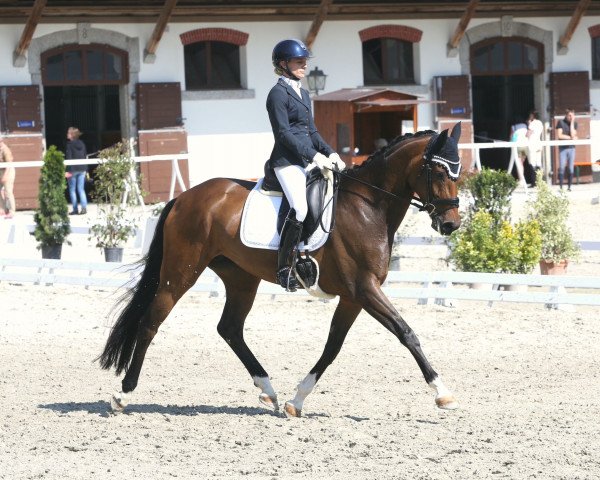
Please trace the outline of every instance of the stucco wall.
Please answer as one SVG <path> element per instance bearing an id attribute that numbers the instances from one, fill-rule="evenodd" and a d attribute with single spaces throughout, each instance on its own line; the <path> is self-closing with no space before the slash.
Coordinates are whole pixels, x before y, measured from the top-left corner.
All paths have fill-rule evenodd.
<path id="1" fill-rule="evenodd" d="M 271 49 L 279 39 L 294 37 L 302 38 L 310 27 L 310 22 L 245 22 L 221 23 L 170 24 L 159 45 L 154 63 L 143 63 L 143 50 L 154 28 L 152 24 L 91 24 L 91 28 L 117 31 L 135 40 L 139 49 L 139 70 L 136 81 L 145 82 L 179 81 L 185 89 L 183 61 L 183 49 L 179 35 L 189 30 L 218 27 L 235 29 L 249 34 L 247 45 L 241 47 L 245 72 L 244 77 L 248 91 L 240 98 L 229 98 L 236 95 L 212 93 L 213 98 L 189 92 L 183 92 L 183 114 L 189 138 L 191 184 L 195 184 L 214 176 L 261 177 L 264 162 L 270 153 L 272 137 L 265 108 L 265 101 L 268 91 L 276 80 L 270 61 Z M 457 75 L 462 73 L 460 57 L 448 57 L 446 53 L 448 39 L 453 35 L 458 19 L 449 20 L 363 21 L 325 22 L 313 46 L 314 55 L 309 68 L 317 66 L 327 74 L 326 92 L 362 84 L 361 44 L 358 34 L 361 29 L 386 23 L 404 24 L 423 31 L 422 41 L 415 47 L 416 78 L 419 85 L 405 90 L 431 99 L 431 78 L 437 75 Z M 600 17 L 584 17 L 572 38 L 567 55 L 557 55 L 556 44 L 568 22 L 569 18 L 513 18 L 514 22 L 527 23 L 552 33 L 553 56 L 552 71 L 591 70 L 591 44 L 588 27 L 600 23 Z M 0 85 L 30 84 L 33 80 L 28 67 L 15 68 L 12 63 L 12 52 L 21 34 L 23 25 L 0 25 Z M 428 104 L 419 107 L 419 129 L 435 127 L 434 108 Z M 59 31 L 72 31 L 76 25 L 41 24 L 36 30 L 34 39 Z M 600 109 L 600 82 L 594 82 L 590 94 L 593 107 Z M 470 30 L 500 19 L 477 19 L 470 22 Z M 600 133 L 600 113 L 596 113 L 592 120 L 592 133 Z M 592 148 L 592 157 L 600 160 L 600 144 L 596 141 Z M 135 112 L 131 111 L 126 121 L 133 123 Z M 542 102 L 547 106 L 548 95 L 546 91 Z"/>

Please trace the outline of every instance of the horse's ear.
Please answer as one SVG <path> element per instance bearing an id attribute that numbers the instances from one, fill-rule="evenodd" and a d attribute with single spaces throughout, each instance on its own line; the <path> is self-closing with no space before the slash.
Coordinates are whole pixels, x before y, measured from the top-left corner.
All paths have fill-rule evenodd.
<path id="1" fill-rule="evenodd" d="M 438 152 L 442 149 L 445 144 L 448 137 L 448 129 L 444 130 L 438 135 L 433 144 L 430 151 L 434 153 Z"/>
<path id="2" fill-rule="evenodd" d="M 461 134 L 461 122 L 458 122 L 453 128 L 451 133 L 451 137 L 455 140 L 458 145 L 459 141 Z"/>

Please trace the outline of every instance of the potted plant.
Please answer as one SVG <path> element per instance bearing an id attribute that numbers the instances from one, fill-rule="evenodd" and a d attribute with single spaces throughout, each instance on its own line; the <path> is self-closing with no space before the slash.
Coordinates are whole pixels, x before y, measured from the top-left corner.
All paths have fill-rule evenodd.
<path id="1" fill-rule="evenodd" d="M 517 185 L 516 180 L 506 172 L 484 169 L 480 174 L 468 178 L 462 187 L 471 195 L 472 201 L 463 218 L 463 226 L 451 235 L 448 241 L 449 251 L 448 260 L 458 270 L 473 272 L 494 273 L 530 273 L 539 261 L 541 249 L 541 234 L 539 224 L 532 218 L 513 225 L 510 220 L 511 208 L 511 195 Z"/>
<path id="2" fill-rule="evenodd" d="M 134 195 L 127 195 L 134 188 L 133 181 L 140 188 L 139 177 L 131 175 L 135 168 L 135 163 L 131 157 L 129 142 L 123 141 L 99 152 L 99 163 L 94 173 L 94 192 L 93 197 L 98 205 L 98 221 L 90 227 L 91 235 L 96 238 L 96 246 L 104 250 L 106 261 L 122 261 L 123 249 L 127 239 L 135 233 L 138 221 L 129 208 L 135 201 Z"/>
<path id="3" fill-rule="evenodd" d="M 540 268 L 542 274 L 565 274 L 569 260 L 578 258 L 580 250 L 579 245 L 574 241 L 567 223 L 569 212 L 569 198 L 562 192 L 553 192 L 549 186 L 543 179 L 542 173 L 538 172 L 536 180 L 537 194 L 535 198 L 528 202 L 528 218 L 537 221 L 540 226 L 542 240 Z"/>
<path id="4" fill-rule="evenodd" d="M 61 259 L 62 245 L 71 231 L 68 213 L 68 204 L 65 196 L 66 182 L 65 175 L 64 154 L 53 145 L 45 152 L 44 161 L 40 174 L 38 200 L 39 205 L 34 215 L 35 228 L 34 235 L 39 243 L 38 247 L 42 252 L 42 258 L 49 259 Z"/>
<path id="5" fill-rule="evenodd" d="M 513 226 L 510 222 L 503 219 L 499 225 L 495 225 L 495 219 L 490 213 L 481 210 L 473 214 L 468 223 L 459 230 L 453 233 L 450 242 L 449 260 L 454 264 L 457 269 L 462 271 L 492 273 L 530 273 L 538 263 L 540 258 L 541 242 L 541 235 L 539 226 L 535 220 L 520 222 Z"/>

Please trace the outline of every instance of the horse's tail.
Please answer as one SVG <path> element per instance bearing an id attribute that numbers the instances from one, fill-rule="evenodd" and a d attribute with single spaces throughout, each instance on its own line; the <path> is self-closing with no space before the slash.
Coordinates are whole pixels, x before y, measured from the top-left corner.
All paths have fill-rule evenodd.
<path id="1" fill-rule="evenodd" d="M 160 216 L 147 254 L 134 265 L 145 265 L 139 282 L 125 293 L 119 300 L 116 306 L 127 302 L 113 326 L 103 351 L 97 359 L 103 369 L 109 369 L 115 366 L 117 375 L 128 368 L 132 358 L 141 318 L 145 313 L 154 298 L 158 288 L 163 254 L 163 231 L 165 221 L 174 204 L 175 198 L 166 204 Z"/>

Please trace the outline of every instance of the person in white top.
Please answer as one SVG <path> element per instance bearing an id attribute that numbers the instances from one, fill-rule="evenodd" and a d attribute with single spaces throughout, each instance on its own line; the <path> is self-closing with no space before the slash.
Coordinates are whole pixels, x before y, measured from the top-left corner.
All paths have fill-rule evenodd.
<path id="1" fill-rule="evenodd" d="M 527 134 L 526 134 L 529 141 L 528 154 L 528 159 L 531 166 L 536 170 L 542 167 L 541 157 L 542 149 L 541 140 L 542 142 L 543 125 L 539 118 L 539 113 L 533 109 L 529 114 L 528 123 Z"/>
<path id="2" fill-rule="evenodd" d="M 527 157 L 527 146 L 517 146 L 512 149 L 512 159 L 514 159 L 518 177 L 521 184 L 525 189 L 527 184 L 524 174 L 524 164 Z M 517 142 L 521 145 L 527 141 L 527 125 L 523 122 L 522 117 L 515 118 L 515 122 L 511 127 L 511 135 L 510 140 L 513 142 Z"/>

